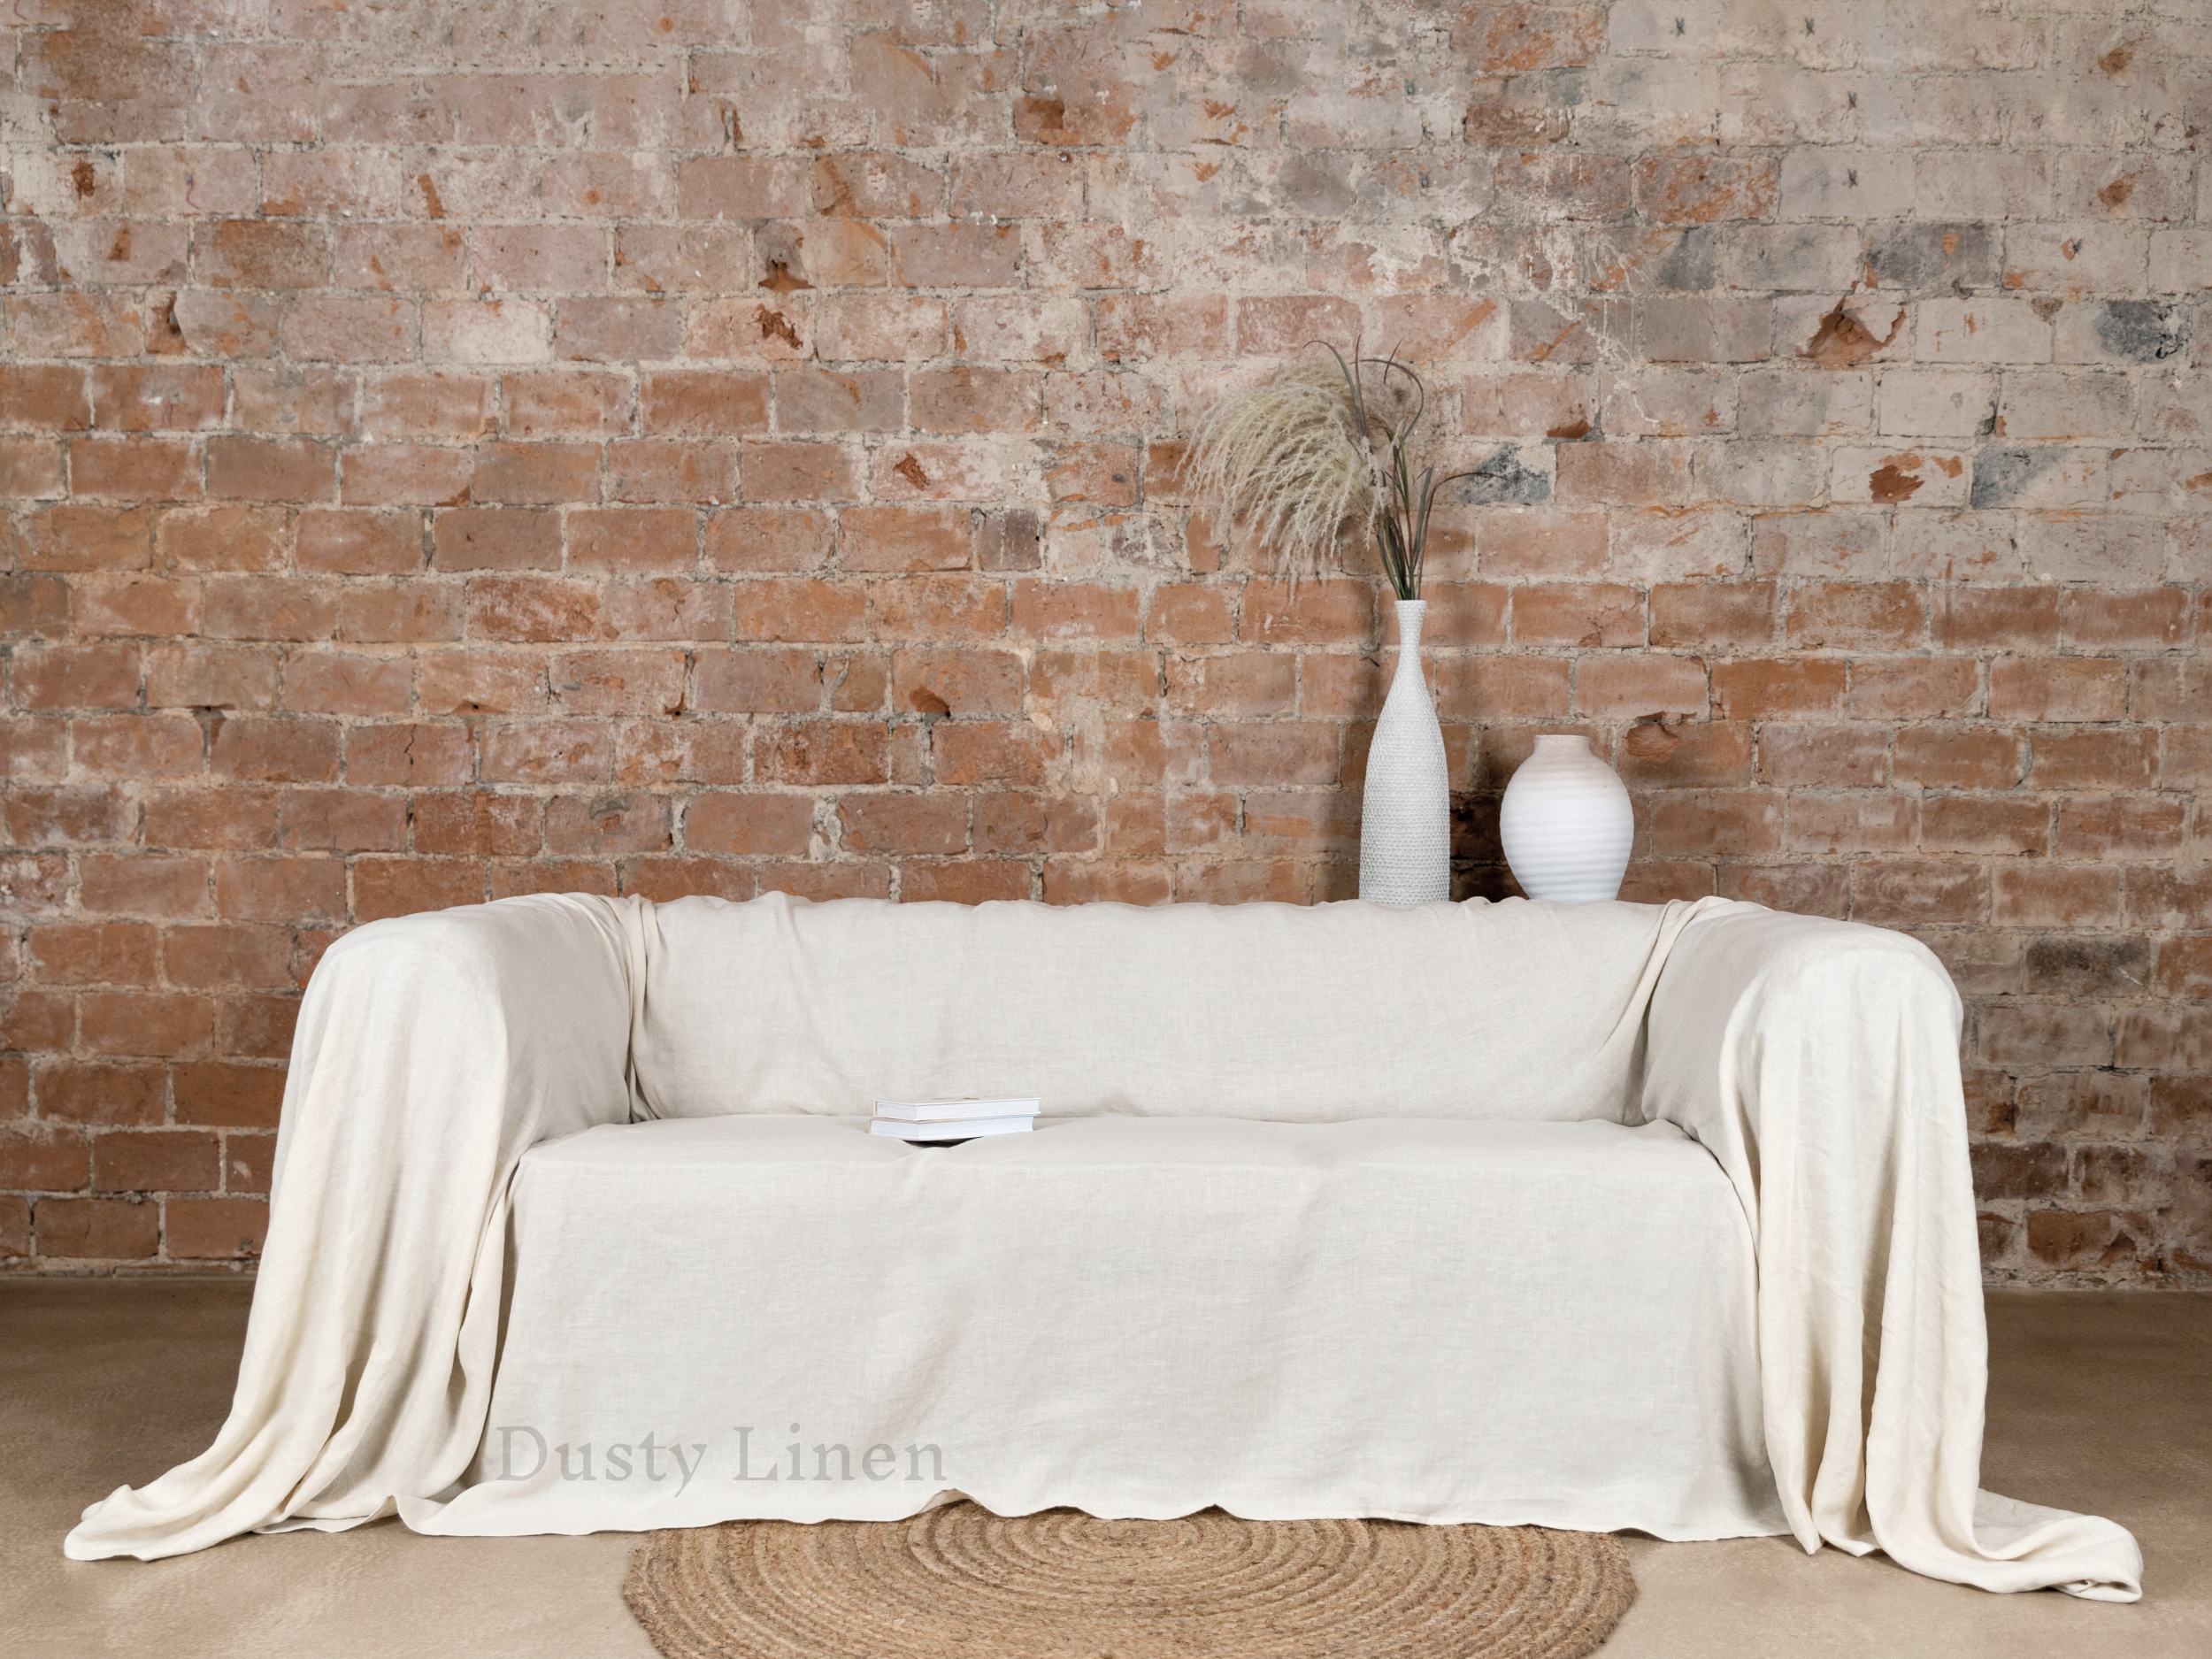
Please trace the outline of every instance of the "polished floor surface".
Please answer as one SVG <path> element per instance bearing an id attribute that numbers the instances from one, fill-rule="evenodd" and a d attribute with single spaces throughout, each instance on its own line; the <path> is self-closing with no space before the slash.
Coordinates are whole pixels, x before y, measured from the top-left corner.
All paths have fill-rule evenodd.
<path id="1" fill-rule="evenodd" d="M 652 1659 L 618 1594 L 633 1538 L 441 1539 L 417 1537 L 389 1521 L 349 1533 L 251 1537 L 168 1562 L 73 1563 L 60 1555 L 60 1538 L 85 1502 L 202 1450 L 226 1411 L 243 1326 L 248 1287 L 223 1282 L 0 1282 L 0 1650 L 14 1659 L 156 1654 L 165 1659 L 294 1659 L 558 1655 L 564 1659 Z M 2147 1597 L 2131 1607 L 2084 1602 L 2052 1594 L 2001 1597 L 1915 1578 L 1882 1561 L 1805 1555 L 1785 1540 L 1672 1545 L 1631 1540 L 1640 1598 L 1603 1652 L 1607 1659 L 1859 1658 L 2018 1659 L 2108 1655 L 2134 1659 L 2202 1659 L 2212 1653 L 2212 1296 L 2005 1295 L 1991 1298 L 1992 1399 L 1985 1483 L 2014 1496 L 2109 1515 L 2135 1530 L 2147 1555 Z"/>

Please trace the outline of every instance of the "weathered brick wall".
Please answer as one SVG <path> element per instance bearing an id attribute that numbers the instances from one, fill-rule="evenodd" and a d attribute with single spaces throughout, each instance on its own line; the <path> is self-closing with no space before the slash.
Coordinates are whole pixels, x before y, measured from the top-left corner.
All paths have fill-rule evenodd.
<path id="1" fill-rule="evenodd" d="M 12 88 L 0 94 L 5 845 L 0 848 L 0 1254 L 31 1270 L 240 1261 L 258 1237 L 289 1019 L 317 952 L 352 922 L 530 889 L 1167 901 L 1339 897 L 1353 891 L 1358 784 L 1388 647 L 1369 566 L 1291 591 L 1180 499 L 1176 436 L 1214 389 L 1324 336 L 1400 349 L 1429 371 L 1451 460 L 1481 468 L 1432 549 L 1433 671 L 1458 785 L 1463 890 L 1501 895 L 1495 795 L 1539 729 L 1586 729 L 1632 782 L 1641 829 L 1632 897 L 1723 893 L 1915 931 L 1962 987 L 1987 1257 L 1997 1278 L 2206 1282 L 2212 889 L 2195 790 L 2212 771 L 2212 684 L 2196 649 L 2212 572 L 2212 320 L 2202 131 L 2212 118 L 2212 22 L 2201 0 L 1488 5 L 974 0 L 20 0 L 0 21 Z"/>

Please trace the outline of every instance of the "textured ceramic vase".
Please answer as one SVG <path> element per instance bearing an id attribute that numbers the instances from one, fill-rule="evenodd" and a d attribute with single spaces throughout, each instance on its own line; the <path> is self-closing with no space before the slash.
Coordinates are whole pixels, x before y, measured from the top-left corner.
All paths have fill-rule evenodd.
<path id="1" fill-rule="evenodd" d="M 1571 903 L 1616 898 L 1631 855 L 1634 826 L 1632 807 L 1626 788 L 1613 770 L 1591 751 L 1586 736 L 1548 735 L 1536 738 L 1534 753 L 1515 772 L 1503 796 L 1499 820 L 1505 854 L 1517 880 L 1529 898 Z"/>
<path id="2" fill-rule="evenodd" d="M 1378 723 L 1368 758 L 1361 824 L 1359 895 L 1363 901 L 1408 906 L 1449 899 L 1449 815 L 1448 777 L 1442 735 L 1421 664 L 1420 641 L 1426 602 L 1401 600 L 1395 603 L 1400 642 L 1395 673 Z"/>

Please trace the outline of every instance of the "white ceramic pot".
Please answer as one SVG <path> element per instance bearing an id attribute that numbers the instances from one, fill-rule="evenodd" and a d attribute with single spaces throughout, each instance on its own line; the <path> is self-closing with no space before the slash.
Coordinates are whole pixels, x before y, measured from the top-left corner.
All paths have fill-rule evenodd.
<path id="1" fill-rule="evenodd" d="M 1627 790 L 1614 771 L 1591 751 L 1586 737 L 1576 735 L 1538 736 L 1533 754 L 1516 770 L 1501 803 L 1500 827 L 1506 857 L 1525 894 L 1532 899 L 1574 902 L 1615 899 L 1632 851 L 1634 813 Z"/>
<path id="2" fill-rule="evenodd" d="M 1419 649 L 1425 601 L 1396 601 L 1400 644 L 1395 673 L 1378 723 L 1368 758 L 1361 824 L 1359 895 L 1363 900 L 1391 905 L 1412 905 L 1449 899 L 1449 778 L 1442 735 L 1423 672 Z"/>

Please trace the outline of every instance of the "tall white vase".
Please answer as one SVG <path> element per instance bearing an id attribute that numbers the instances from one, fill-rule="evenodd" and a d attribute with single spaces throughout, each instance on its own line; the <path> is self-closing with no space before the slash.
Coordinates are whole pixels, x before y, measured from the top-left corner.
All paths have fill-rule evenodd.
<path id="1" fill-rule="evenodd" d="M 1616 898 L 1631 855 L 1634 831 L 1633 810 L 1626 788 L 1614 771 L 1591 751 L 1587 738 L 1578 735 L 1538 736 L 1533 754 L 1516 770 L 1501 803 L 1500 827 L 1506 857 L 1524 892 L 1532 899 L 1578 902 Z"/>
<path id="2" fill-rule="evenodd" d="M 1449 899 L 1449 809 L 1448 776 L 1443 739 L 1421 665 L 1420 642 L 1425 601 L 1396 601 L 1399 647 L 1395 673 L 1378 723 L 1368 758 L 1361 825 L 1359 895 L 1363 900 L 1391 905 L 1412 905 Z"/>

